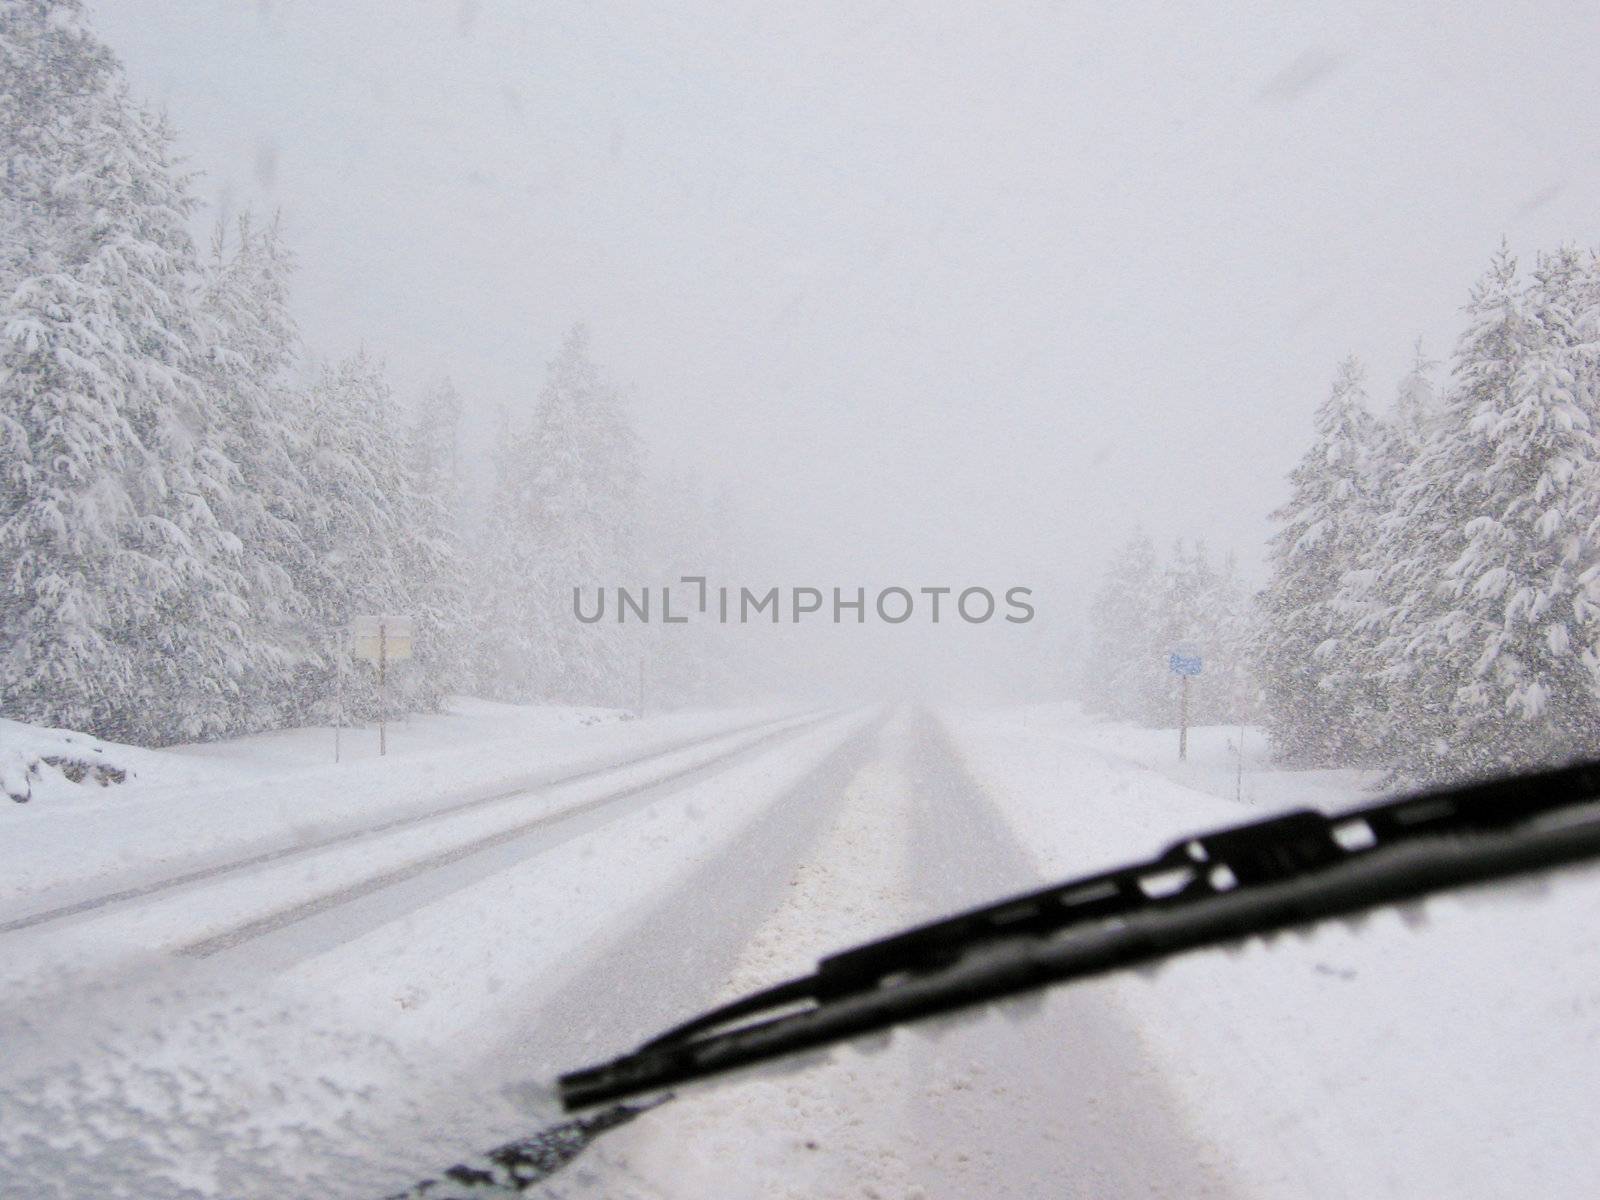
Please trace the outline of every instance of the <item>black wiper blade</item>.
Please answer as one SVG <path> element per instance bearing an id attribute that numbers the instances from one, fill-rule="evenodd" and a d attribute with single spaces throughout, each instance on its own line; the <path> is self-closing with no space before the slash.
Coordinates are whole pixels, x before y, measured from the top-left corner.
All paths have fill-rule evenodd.
<path id="1" fill-rule="evenodd" d="M 664 1097 L 645 1104 L 617 1104 L 591 1115 L 558 1124 L 446 1169 L 438 1178 L 426 1178 L 405 1192 L 391 1194 L 386 1200 L 464 1200 L 523 1191 L 565 1167 L 601 1134 L 625 1124 L 665 1101 Z"/>
<path id="2" fill-rule="evenodd" d="M 569 1111 L 632 1097 L 1065 981 L 1141 964 L 1194 949 L 1465 886 L 1600 856 L 1600 761 L 1409 795 L 1332 815 L 1303 810 L 1185 838 L 1146 861 L 1017 896 L 824 958 L 814 973 L 767 989 L 688 1021 L 614 1061 L 564 1075 L 559 1081 L 560 1100 Z"/>

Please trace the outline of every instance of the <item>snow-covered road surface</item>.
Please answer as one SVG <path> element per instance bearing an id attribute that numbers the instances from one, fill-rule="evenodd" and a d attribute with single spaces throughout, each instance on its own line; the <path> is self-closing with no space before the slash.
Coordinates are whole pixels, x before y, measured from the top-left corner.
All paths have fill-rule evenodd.
<path id="1" fill-rule="evenodd" d="M 29 1197 L 366 1195 L 458 1146 L 527 1115 L 505 1100 L 496 1126 L 494 1089 L 539 1074 L 539 1068 L 507 1056 L 506 1043 L 530 1005 L 569 976 L 703 862 L 722 859 L 728 843 L 860 726 L 864 715 L 785 720 L 586 777 L 530 817 L 509 801 L 122 902 L 4 934 L 6 978 L 0 1004 L 8 1051 L 0 1072 L 0 1177 Z M 219 928 L 251 932 L 202 959 L 176 954 Z"/>
<path id="2" fill-rule="evenodd" d="M 721 731 L 615 761 L 588 766 L 561 775 L 531 774 L 507 788 L 483 795 L 482 789 L 436 798 L 421 810 L 361 823 L 322 835 L 299 827 L 285 844 L 119 886 L 71 901 L 50 900 L 25 904 L 21 915 L 0 917 L 0 934 L 55 923 L 84 913 L 141 900 L 160 893 L 320 853 L 360 841 L 366 843 L 421 825 L 459 819 L 465 814 L 492 805 L 504 812 L 514 805 L 525 810 L 529 800 L 540 800 L 541 813 L 509 831 L 513 833 L 614 800 L 636 789 L 561 804 L 563 790 L 594 781 L 612 780 L 633 767 L 651 769 L 664 762 L 689 761 L 682 774 L 699 770 L 798 723 L 799 718 L 784 718 Z M 688 757 L 692 752 L 708 746 L 719 747 L 717 756 L 699 761 Z M 753 730 L 766 731 L 759 737 L 745 737 Z M 651 777 L 653 782 L 667 782 L 667 777 Z M 73 890 L 74 880 L 59 890 Z M 430 842 L 438 833 L 429 831 Z M 105 886 L 97 879 L 92 886 Z"/>
<path id="3" fill-rule="evenodd" d="M 251 736 L 224 743 L 155 751 L 90 740 L 130 774 L 128 782 L 109 789 L 75 786 L 59 779 L 33 804 L 0 806 L 0 902 L 37 914 L 68 903 L 58 898 L 87 883 L 91 900 L 107 889 L 99 881 L 114 880 L 124 889 L 163 885 L 178 875 L 341 839 L 394 828 L 583 778 L 795 714 L 791 711 L 699 711 L 622 723 L 580 710 L 549 710 L 455 698 L 460 712 L 423 717 L 395 735 L 396 749 L 385 759 L 347 755 L 342 765 L 328 760 L 332 730 L 301 730 Z M 0 721 L 0 736 L 8 747 L 54 733 Z"/>
<path id="4" fill-rule="evenodd" d="M 448 744 L 405 760 L 297 772 L 296 819 L 274 823 L 246 810 L 243 841 L 202 810 L 224 799 L 213 781 L 174 791 L 171 804 L 201 824 L 199 856 L 155 855 L 134 819 L 158 803 L 153 789 L 104 824 L 136 837 L 132 864 L 118 871 L 113 846 L 88 844 L 73 878 L 71 837 L 96 828 L 90 806 L 69 804 L 19 841 L 53 848 L 46 867 L 0 901 L 0 1144 L 0 1198 L 180 1200 L 381 1197 L 473 1154 L 560 1121 L 548 1084 L 556 1073 L 613 1055 L 715 1003 L 810 970 L 820 956 L 913 922 L 1152 851 L 1186 833 L 1260 814 L 1265 797 L 1362 800 L 1358 777 L 1271 778 L 1257 761 L 1242 805 L 1226 797 L 1226 736 L 1200 732 L 1193 778 L 1172 770 L 1154 736 L 1090 723 L 1049 707 L 1001 712 L 723 713 L 617 725 L 539 746 L 510 739 L 483 762 Z M 735 1197 L 1344 1196 L 1595 1195 L 1599 1159 L 1574 1132 L 1600 1120 L 1596 1096 L 1600 879 L 1577 872 L 1540 886 L 1439 902 L 1232 952 L 1202 952 L 1155 971 L 1087 983 L 702 1087 L 605 1136 L 541 1189 L 552 1200 Z M 242 793 L 250 805 L 271 793 L 264 779 Z M 130 879 L 169 884 L 130 895 Z M 385 805 L 382 788 L 416 777 Z"/>
<path id="5" fill-rule="evenodd" d="M 981 1197 L 1224 1196 L 1228 1180 L 1188 1129 L 1155 1061 L 1121 1008 L 1103 992 L 1061 993 L 1009 1005 L 1014 1019 L 955 1018 L 807 1059 L 807 1068 L 757 1071 L 705 1088 L 686 1089 L 678 1100 L 598 1140 L 588 1154 L 542 1185 L 549 1198 L 826 1197 Z M 795 868 L 781 904 L 755 932 L 710 1004 L 810 970 L 826 952 L 1033 885 L 1041 878 L 931 717 L 902 710 L 831 801 L 820 845 Z M 693 1011 L 688 1005 L 655 1021 L 655 1032 Z M 638 1036 L 601 1048 L 607 1054 L 640 1040 Z"/>
<path id="6" fill-rule="evenodd" d="M 745 725 L 491 795 L 446 795 L 425 811 L 381 819 L 326 835 L 306 833 L 274 848 L 105 891 L 105 879 L 91 880 L 92 893 L 82 899 L 30 901 L 19 916 L 0 907 L 0 934 L 48 931 L 48 938 L 12 938 L 2 975 L 16 988 L 19 973 L 39 960 L 81 968 L 91 956 L 101 962 L 130 950 L 172 949 L 202 958 L 373 895 L 413 884 L 412 898 L 441 895 L 459 882 L 530 856 L 631 811 L 660 788 L 703 775 L 819 721 L 819 716 L 797 716 Z M 380 920 L 396 909 L 393 894 L 379 912 Z"/>

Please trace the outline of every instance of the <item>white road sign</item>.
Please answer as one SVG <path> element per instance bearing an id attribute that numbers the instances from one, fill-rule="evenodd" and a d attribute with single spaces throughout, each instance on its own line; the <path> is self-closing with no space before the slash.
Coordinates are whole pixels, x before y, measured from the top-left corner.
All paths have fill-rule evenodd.
<path id="1" fill-rule="evenodd" d="M 411 657 L 413 649 L 414 621 L 408 616 L 380 614 L 362 614 L 353 618 L 351 626 L 351 643 L 353 656 L 377 663 L 381 658 L 390 663 Z"/>

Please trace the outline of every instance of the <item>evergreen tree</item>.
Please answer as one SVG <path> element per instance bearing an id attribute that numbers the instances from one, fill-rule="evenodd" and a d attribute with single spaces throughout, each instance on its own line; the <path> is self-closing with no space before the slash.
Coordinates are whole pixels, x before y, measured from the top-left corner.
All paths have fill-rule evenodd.
<path id="1" fill-rule="evenodd" d="M 485 696 L 508 701 L 529 700 L 538 695 L 539 628 L 543 615 L 532 582 L 538 578 L 539 560 L 532 525 L 532 465 L 525 436 L 516 434 L 503 407 L 498 414 L 498 430 L 491 457 L 492 480 L 473 555 L 478 586 L 472 599 L 473 625 L 470 652 L 474 685 Z"/>
<path id="2" fill-rule="evenodd" d="M 1570 252 L 1540 258 L 1529 286 L 1519 286 L 1515 262 L 1503 247 L 1473 293 L 1442 420 L 1446 433 L 1431 442 L 1400 489 L 1392 530 L 1407 552 L 1392 568 L 1389 653 L 1405 719 L 1404 773 L 1424 780 L 1482 774 L 1591 749 L 1596 745 L 1597 712 L 1593 676 L 1584 658 L 1595 611 L 1580 578 L 1594 560 L 1596 432 L 1594 420 L 1595 378 L 1574 310 L 1583 281 L 1583 267 Z"/>
<path id="3" fill-rule="evenodd" d="M 1392 423 L 1393 430 L 1407 444 L 1415 448 L 1425 443 L 1439 420 L 1439 406 L 1433 379 L 1439 364 L 1425 355 L 1421 337 L 1414 344 L 1413 365 L 1398 385 Z"/>
<path id="4" fill-rule="evenodd" d="M 206 386 L 218 411 L 224 452 L 237 470 L 236 486 L 226 499 L 226 519 L 242 540 L 248 669 L 241 684 L 235 725 L 245 729 L 270 728 L 282 723 L 294 668 L 316 649 L 296 577 L 305 575 L 307 548 L 300 529 L 309 516 L 311 502 L 300 467 L 304 458 L 303 401 L 286 379 L 297 351 L 298 332 L 288 306 L 288 282 L 293 263 L 275 221 L 258 228 L 247 214 L 239 219 L 233 240 L 219 223 L 204 271 L 201 301 L 207 353 Z"/>
<path id="5" fill-rule="evenodd" d="M 1396 732 L 1387 677 L 1388 667 L 1386 573 L 1394 557 L 1391 523 L 1399 502 L 1398 490 L 1423 443 L 1437 434 L 1439 413 L 1420 406 L 1425 398 L 1420 372 L 1413 371 L 1401 388 L 1402 397 L 1409 393 L 1419 406 L 1398 405 L 1392 420 L 1376 419 L 1371 426 L 1362 502 L 1345 510 L 1345 526 L 1354 557 L 1338 582 L 1330 604 L 1336 628 L 1317 649 L 1321 691 L 1344 706 L 1351 735 L 1345 752 L 1349 762 L 1386 763 L 1393 760 Z"/>
<path id="6" fill-rule="evenodd" d="M 0 6 L 0 50 L 7 76 L 0 130 L 6 160 L 3 211 L 24 234 L 5 239 L 4 313 L 0 318 L 0 564 L 0 681 L 8 713 L 26 720 L 67 724 L 114 737 L 154 741 L 205 736 L 229 727 L 238 681 L 250 665 L 244 651 L 241 543 L 218 517 L 237 479 L 200 381 L 204 367 L 191 294 L 196 262 L 185 223 L 192 206 L 186 179 L 171 165 L 169 131 L 130 101 L 112 58 L 87 29 L 77 0 L 9 0 Z"/>
<path id="7" fill-rule="evenodd" d="M 1191 552 L 1180 539 L 1174 542 L 1161 572 L 1158 632 L 1150 657 L 1160 663 L 1159 696 L 1150 725 L 1175 726 L 1179 723 L 1184 679 L 1168 669 L 1168 655 L 1179 646 L 1191 648 L 1205 660 L 1209 649 L 1205 640 L 1205 616 L 1202 606 L 1213 582 L 1203 545 L 1197 544 Z M 1200 723 L 1204 705 L 1201 695 L 1204 675 L 1190 678 L 1188 683 L 1190 723 Z"/>
<path id="8" fill-rule="evenodd" d="M 306 437 L 299 443 L 300 469 L 311 502 L 300 532 L 307 549 L 295 579 L 311 629 L 323 632 L 322 647 L 298 670 L 294 699 L 300 720 L 331 720 L 336 674 L 343 670 L 348 713 L 368 717 L 378 711 L 374 675 L 367 665 L 352 661 L 342 635 L 357 614 L 406 614 L 411 597 L 405 585 L 406 495 L 405 442 L 381 368 L 362 351 L 322 370 L 306 396 Z M 403 692 L 403 680 L 396 677 L 387 694 L 391 706 Z"/>
<path id="9" fill-rule="evenodd" d="M 1191 644 L 1203 657 L 1203 674 L 1190 678 L 1188 708 L 1190 724 L 1232 723 L 1243 719 L 1250 713 L 1255 689 L 1249 662 L 1249 612 L 1233 556 L 1226 556 L 1220 569 L 1213 564 L 1203 542 L 1175 542 L 1167 562 L 1159 564 L 1151 540 L 1139 529 L 1115 557 L 1090 607 L 1090 643 L 1079 693 L 1088 709 L 1147 728 L 1172 727 L 1179 721 L 1182 680 L 1170 671 L 1169 656 L 1180 645 Z"/>
<path id="10" fill-rule="evenodd" d="M 409 598 L 407 611 L 416 621 L 415 669 L 410 674 L 409 702 L 416 707 L 437 708 L 444 695 L 463 686 L 469 676 L 465 659 L 468 618 L 463 561 L 457 549 L 460 524 L 459 425 L 462 405 L 452 383 L 447 377 L 427 389 L 410 434 L 406 478 L 406 534 L 402 541 L 401 568 Z"/>
<path id="11" fill-rule="evenodd" d="M 1225 556 L 1219 569 L 1206 569 L 1206 588 L 1198 606 L 1201 617 L 1200 646 L 1204 653 L 1204 673 L 1196 679 L 1199 703 L 1195 724 L 1235 724 L 1253 719 L 1255 687 L 1249 659 L 1250 616 L 1247 597 L 1232 553 Z"/>
<path id="12" fill-rule="evenodd" d="M 617 625 L 614 611 L 594 625 L 577 621 L 573 609 L 574 589 L 584 589 L 592 611 L 595 588 L 629 583 L 635 570 L 640 451 L 615 388 L 603 380 L 589 353 L 587 330 L 581 325 L 572 329 L 551 365 L 530 428 L 511 439 L 511 452 L 497 465 L 496 505 L 505 541 L 495 604 L 512 624 L 506 649 L 517 657 L 502 668 L 502 694 L 571 703 L 629 703 L 635 691 L 636 641 Z"/>
<path id="13" fill-rule="evenodd" d="M 1352 357 L 1341 364 L 1328 397 L 1316 410 L 1314 443 L 1290 475 L 1291 499 L 1272 515 L 1280 527 L 1270 540 L 1270 581 L 1259 599 L 1255 665 L 1262 688 L 1266 723 L 1279 757 L 1295 762 L 1342 765 L 1362 756 L 1362 713 L 1348 690 L 1338 685 L 1348 678 L 1353 649 L 1344 641 L 1352 626 L 1337 601 L 1344 574 L 1358 563 L 1363 511 L 1371 509 L 1370 480 L 1378 427 L 1366 407 L 1362 366 Z"/>

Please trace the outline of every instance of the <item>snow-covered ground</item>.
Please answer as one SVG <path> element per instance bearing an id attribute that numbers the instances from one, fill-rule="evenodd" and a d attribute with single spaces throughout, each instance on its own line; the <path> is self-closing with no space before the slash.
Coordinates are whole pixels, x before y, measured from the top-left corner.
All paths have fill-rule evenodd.
<path id="1" fill-rule="evenodd" d="M 378 759 L 376 728 L 342 730 L 340 762 L 335 763 L 333 729 L 292 730 L 197 746 L 154 751 L 0 721 L 0 749 L 30 755 L 53 752 L 68 737 L 127 772 L 126 782 L 109 786 L 70 782 L 56 771 L 46 775 L 33 801 L 0 804 L 0 907 L 22 897 L 112 877 L 130 886 L 210 861 L 435 811 L 448 799 L 462 802 L 519 790 L 631 754 L 650 754 L 690 738 L 779 715 L 780 709 L 738 713 L 698 710 L 630 722 L 614 711 L 531 707 L 457 698 L 445 714 L 417 716 L 390 726 L 388 756 Z"/>
<path id="2" fill-rule="evenodd" d="M 1331 809 L 1351 806 L 1377 787 L 1382 772 L 1343 770 L 1281 770 L 1274 764 L 1265 732 L 1253 726 L 1200 726 L 1188 730 L 1186 759 L 1178 760 L 1178 732 L 1174 729 L 1146 729 L 1088 719 L 1072 704 L 1054 704 L 1019 710 L 1024 729 L 1043 739 L 1036 750 L 1079 755 L 1082 751 L 1154 771 L 1183 787 L 1246 805 L 1275 811 L 1304 806 Z"/>
<path id="3" fill-rule="evenodd" d="M 1197 730 L 1184 765 L 1169 734 L 1096 724 L 1061 706 L 941 714 L 746 710 L 623 721 L 601 714 L 468 704 L 400 731 L 389 758 L 322 763 L 325 730 L 123 756 L 129 781 L 11 805 L 0 832 L 0 1194 L 44 1198 L 376 1197 L 560 1118 L 547 1087 L 554 1073 L 614 1054 L 714 1002 L 801 972 L 843 945 L 1040 882 L 1148 855 L 1181 835 L 1296 803 L 1330 807 L 1371 799 L 1364 775 L 1279 772 L 1248 741 L 1240 788 L 1235 730 Z M 1580 872 L 1451 899 L 1048 993 L 990 1014 L 912 1029 L 804 1065 L 703 1086 L 601 1139 L 540 1193 L 558 1198 L 1105 1196 L 1595 1195 L 1597 1155 L 1581 1134 L 1598 1119 L 1600 875 Z"/>

